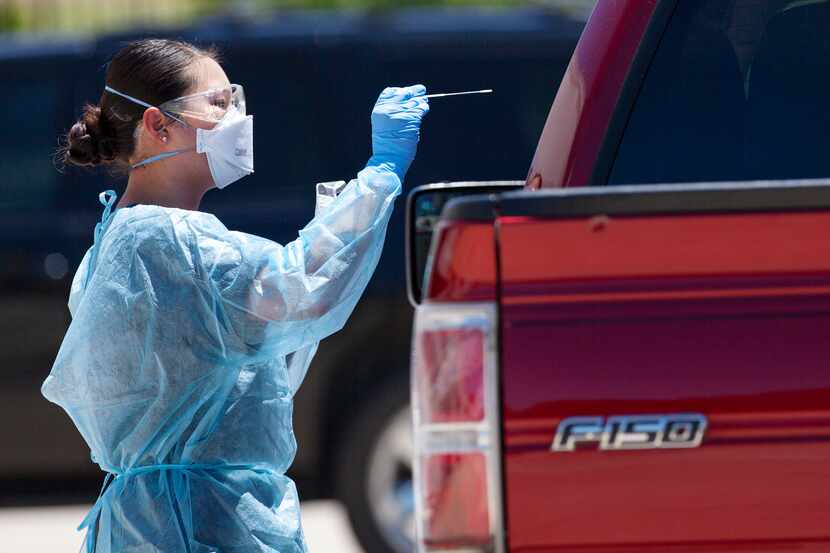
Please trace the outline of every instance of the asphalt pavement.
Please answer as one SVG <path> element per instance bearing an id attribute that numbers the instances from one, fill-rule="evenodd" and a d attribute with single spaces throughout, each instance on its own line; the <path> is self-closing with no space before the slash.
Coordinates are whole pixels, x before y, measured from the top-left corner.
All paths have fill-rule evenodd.
<path id="1" fill-rule="evenodd" d="M 28 553 L 78 553 L 84 535 L 75 529 L 86 514 L 89 506 L 79 505 L 77 506 L 7 508 L 0 509 L 0 536 L 3 536 L 3 551 L 24 551 Z M 363 553 L 350 528 L 345 510 L 339 503 L 332 501 L 313 501 L 304 503 L 301 510 L 304 528 L 310 553 L 321 553 L 335 551 L 339 553 Z"/>

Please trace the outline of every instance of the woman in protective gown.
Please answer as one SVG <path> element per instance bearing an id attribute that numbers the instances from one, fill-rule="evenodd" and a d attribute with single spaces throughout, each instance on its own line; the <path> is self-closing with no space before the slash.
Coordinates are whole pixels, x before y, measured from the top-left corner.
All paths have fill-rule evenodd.
<path id="1" fill-rule="evenodd" d="M 91 449 L 93 460 L 108 473 L 103 491 L 83 523 L 87 552 L 110 553 L 305 552 L 296 488 L 285 475 L 297 448 L 292 430 L 292 401 L 320 341 L 343 327 L 377 265 L 393 203 L 416 149 L 421 119 L 428 111 L 424 87 L 388 88 L 380 96 L 372 114 L 373 155 L 364 169 L 286 245 L 227 228 L 214 216 L 197 210 L 205 191 L 224 187 L 253 171 L 252 124 L 240 86 L 231 84 L 212 53 L 175 41 L 147 40 L 129 44 L 110 63 L 100 106 L 86 106 L 82 119 L 70 130 L 65 160 L 78 165 L 121 164 L 131 167 L 127 188 L 118 206 L 113 190 L 100 195 L 105 210 L 90 247 L 74 276 L 68 305 L 73 318 L 42 392 L 66 411 Z"/>

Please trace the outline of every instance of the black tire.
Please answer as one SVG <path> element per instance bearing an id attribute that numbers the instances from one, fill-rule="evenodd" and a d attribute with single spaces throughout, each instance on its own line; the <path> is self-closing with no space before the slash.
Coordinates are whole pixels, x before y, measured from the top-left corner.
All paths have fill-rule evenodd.
<path id="1" fill-rule="evenodd" d="M 344 439 L 340 444 L 340 454 L 337 459 L 336 476 L 337 495 L 346 508 L 355 534 L 366 553 L 409 553 L 414 550 L 414 543 L 403 540 L 404 536 L 391 535 L 383 530 L 372 508 L 370 496 L 370 466 L 385 430 L 390 429 L 392 424 L 400 424 L 403 409 L 408 411 L 410 397 L 408 375 L 397 376 L 378 387 L 360 407 L 358 414 L 349 424 Z M 400 473 L 400 482 L 409 481 L 409 493 L 411 498 L 411 459 L 407 473 Z"/>

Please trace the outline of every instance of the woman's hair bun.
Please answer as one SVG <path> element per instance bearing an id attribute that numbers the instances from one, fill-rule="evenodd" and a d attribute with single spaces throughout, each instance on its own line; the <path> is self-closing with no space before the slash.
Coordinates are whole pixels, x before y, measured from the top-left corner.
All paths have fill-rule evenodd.
<path id="1" fill-rule="evenodd" d="M 81 166 L 94 166 L 113 161 L 117 154 L 113 138 L 107 136 L 106 130 L 108 126 L 103 118 L 100 106 L 86 105 L 81 119 L 73 125 L 68 134 L 67 145 L 64 162 Z"/>

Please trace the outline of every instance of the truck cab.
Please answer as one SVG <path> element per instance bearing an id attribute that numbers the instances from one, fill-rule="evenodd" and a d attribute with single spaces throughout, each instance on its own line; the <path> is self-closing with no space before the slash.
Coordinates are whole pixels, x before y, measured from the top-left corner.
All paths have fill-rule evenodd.
<path id="1" fill-rule="evenodd" d="M 765 0 L 600 0 L 588 22 L 555 99 L 525 181 L 432 186 L 413 191 L 409 201 L 410 290 L 416 308 L 412 382 L 418 546 L 420 551 L 623 552 L 830 551 L 830 280 L 830 157 L 825 152 L 830 134 L 830 2 Z"/>

